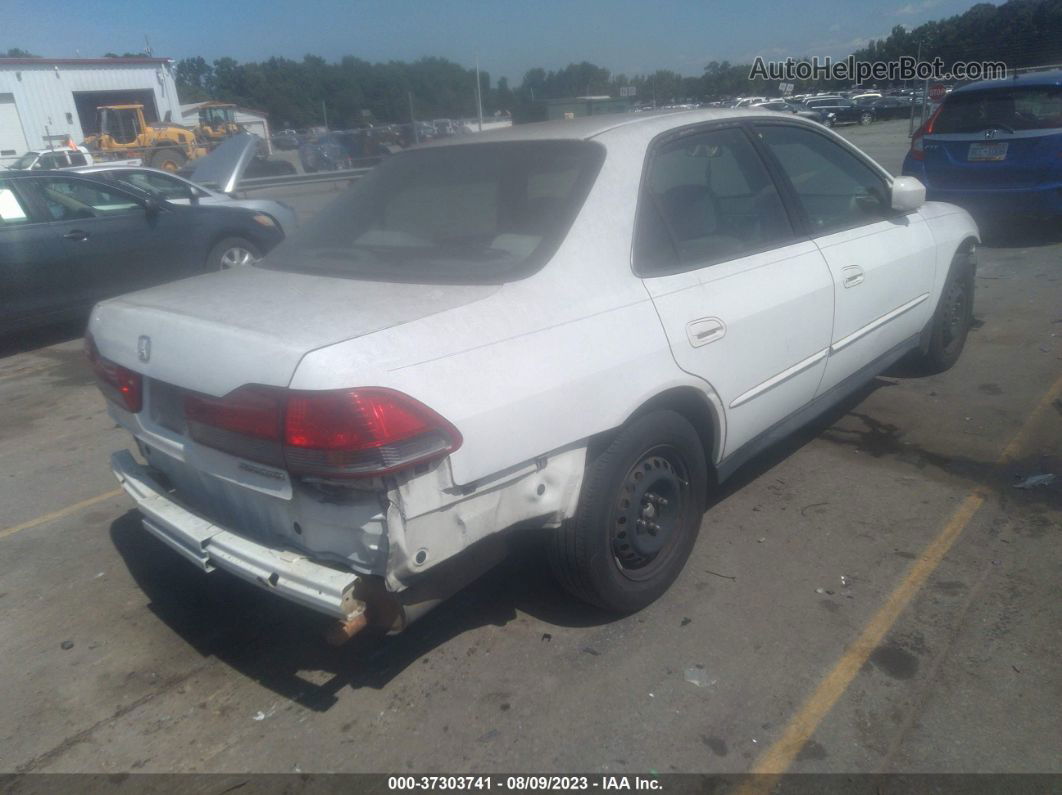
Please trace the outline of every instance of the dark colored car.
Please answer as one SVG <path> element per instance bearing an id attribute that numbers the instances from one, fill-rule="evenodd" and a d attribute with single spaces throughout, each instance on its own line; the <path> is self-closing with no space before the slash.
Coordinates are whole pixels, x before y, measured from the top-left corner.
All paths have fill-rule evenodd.
<path id="1" fill-rule="evenodd" d="M 304 171 L 309 173 L 347 169 L 365 164 L 357 162 L 367 159 L 380 157 L 401 149 L 400 136 L 398 132 L 387 127 L 367 128 L 329 132 L 303 144 L 299 149 L 299 156 Z"/>
<path id="2" fill-rule="evenodd" d="M 861 107 L 868 108 L 872 111 L 876 120 L 882 120 L 902 118 L 909 118 L 912 111 L 912 100 L 908 97 L 892 96 L 877 98 L 869 98 L 854 101 Z"/>
<path id="3" fill-rule="evenodd" d="M 172 204 L 160 196 L 85 175 L 57 171 L 0 174 L 0 333 L 71 319 L 86 313 L 97 300 L 204 272 L 254 262 L 283 239 L 283 231 L 269 215 L 245 209 L 198 204 L 197 197 L 187 206 Z"/>
<path id="4" fill-rule="evenodd" d="M 293 150 L 297 149 L 300 143 L 298 134 L 293 130 L 282 130 L 274 135 L 272 139 L 273 146 L 282 150 Z"/>
<path id="5" fill-rule="evenodd" d="M 1062 69 L 967 84 L 953 90 L 913 138 L 903 165 L 902 175 L 917 177 L 926 187 L 929 199 L 951 202 L 965 207 L 984 219 L 998 220 L 1014 214 L 1062 220 Z"/>
<path id="6" fill-rule="evenodd" d="M 859 124 L 865 126 L 871 124 L 875 118 L 874 112 L 871 108 L 863 107 L 848 99 L 840 97 L 810 97 L 804 101 L 804 105 L 809 109 L 833 115 L 825 123 L 829 126 L 836 124 Z"/>

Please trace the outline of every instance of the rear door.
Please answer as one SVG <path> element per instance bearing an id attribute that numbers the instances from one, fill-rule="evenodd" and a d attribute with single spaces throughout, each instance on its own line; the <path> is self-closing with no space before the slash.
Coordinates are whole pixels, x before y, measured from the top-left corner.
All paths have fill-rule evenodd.
<path id="1" fill-rule="evenodd" d="M 712 384 L 728 415 L 724 457 L 811 400 L 822 377 L 833 319 L 833 290 L 830 272 L 815 244 L 797 236 L 776 187 L 745 129 L 733 125 L 709 128 L 659 143 L 652 152 L 642 188 L 635 242 L 635 267 L 653 299 L 678 366 Z"/>
<path id="2" fill-rule="evenodd" d="M 5 180 L 0 177 L 0 327 L 13 330 L 32 320 L 42 320 L 69 310 L 75 302 L 69 269 L 62 246 L 45 221 L 34 213 L 34 206 L 21 195 L 17 183 L 25 184 L 28 180 Z"/>
<path id="3" fill-rule="evenodd" d="M 824 392 L 916 337 L 927 323 L 933 308 L 929 300 L 935 272 L 935 247 L 931 231 L 917 212 L 901 215 L 891 211 L 890 186 L 885 176 L 868 161 L 824 131 L 790 124 L 758 123 L 755 128 L 763 145 L 786 178 L 786 189 L 803 213 L 802 223 L 828 264 L 834 287 L 835 307 L 828 362 L 819 392 Z"/>
<path id="4" fill-rule="evenodd" d="M 1015 86 L 954 93 L 946 99 L 932 125 L 932 132 L 924 136 L 925 170 L 930 187 L 944 189 L 1021 189 L 1058 181 L 1062 176 L 1062 86 Z"/>

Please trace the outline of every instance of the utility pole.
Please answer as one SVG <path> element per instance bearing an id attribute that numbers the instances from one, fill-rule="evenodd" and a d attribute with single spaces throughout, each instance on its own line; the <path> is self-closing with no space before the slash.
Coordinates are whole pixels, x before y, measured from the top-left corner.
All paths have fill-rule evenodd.
<path id="1" fill-rule="evenodd" d="M 479 58 L 477 52 L 475 59 L 476 87 L 476 95 L 478 118 L 478 128 L 479 132 L 482 132 L 483 126 L 483 115 L 481 91 L 480 73 L 479 64 Z"/>
<path id="2" fill-rule="evenodd" d="M 152 56 L 152 51 L 149 39 L 147 34 L 145 32 L 144 36 L 145 44 L 145 52 L 148 57 Z"/>
<path id="3" fill-rule="evenodd" d="M 325 130 L 328 131 L 328 119 L 327 114 L 326 103 L 322 99 L 321 104 Z"/>
<path id="4" fill-rule="evenodd" d="M 413 95 L 411 91 L 408 94 L 409 109 L 410 115 L 410 120 L 413 132 L 413 140 L 415 144 L 419 144 L 419 135 L 414 114 Z"/>
<path id="5" fill-rule="evenodd" d="M 913 98 L 911 96 L 911 112 L 910 116 L 908 137 L 910 138 L 913 136 L 914 128 L 914 120 L 915 108 Z M 917 51 L 916 62 L 921 62 L 921 41 L 919 41 Z M 905 88 L 907 84 L 907 81 L 905 81 Z"/>

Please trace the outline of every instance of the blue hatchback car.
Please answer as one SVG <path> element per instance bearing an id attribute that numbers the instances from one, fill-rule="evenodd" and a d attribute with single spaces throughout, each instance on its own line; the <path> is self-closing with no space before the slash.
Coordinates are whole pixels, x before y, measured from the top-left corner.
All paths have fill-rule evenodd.
<path id="1" fill-rule="evenodd" d="M 903 165 L 902 175 L 916 177 L 926 185 L 928 199 L 950 202 L 987 215 L 1024 215 L 1062 219 L 1062 69 L 970 84 L 955 89 L 914 137 Z"/>

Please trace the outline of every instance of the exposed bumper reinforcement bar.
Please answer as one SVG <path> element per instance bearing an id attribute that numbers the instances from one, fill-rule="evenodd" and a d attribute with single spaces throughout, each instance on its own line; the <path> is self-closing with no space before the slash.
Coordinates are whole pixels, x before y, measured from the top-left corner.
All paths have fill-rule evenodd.
<path id="1" fill-rule="evenodd" d="M 145 529 L 206 572 L 221 568 L 280 596 L 349 624 L 365 613 L 366 604 L 352 595 L 360 579 L 358 575 L 320 564 L 293 550 L 270 547 L 224 529 L 180 505 L 155 479 L 148 468 L 136 462 L 128 450 L 112 453 L 111 466 L 118 481 L 136 503 L 142 515 Z"/>

